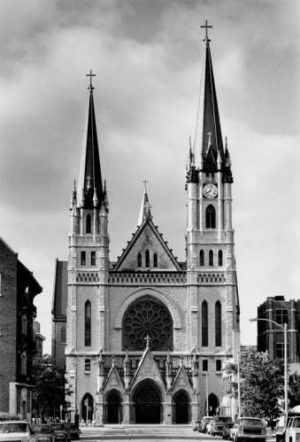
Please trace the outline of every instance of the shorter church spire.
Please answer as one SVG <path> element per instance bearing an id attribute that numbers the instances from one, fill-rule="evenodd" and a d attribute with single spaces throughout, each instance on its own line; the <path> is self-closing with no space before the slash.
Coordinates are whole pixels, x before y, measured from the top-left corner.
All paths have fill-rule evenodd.
<path id="1" fill-rule="evenodd" d="M 147 192 L 147 186 L 146 188 L 147 182 L 148 181 L 144 180 L 144 191 L 139 215 L 138 222 L 137 226 L 139 226 L 146 220 L 144 219 L 152 218 L 151 210 L 151 206 L 149 200 Z"/>

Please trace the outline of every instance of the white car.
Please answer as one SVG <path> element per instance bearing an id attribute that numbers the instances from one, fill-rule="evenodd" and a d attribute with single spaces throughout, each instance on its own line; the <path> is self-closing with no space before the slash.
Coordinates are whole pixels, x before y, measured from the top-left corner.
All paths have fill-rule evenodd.
<path id="1" fill-rule="evenodd" d="M 300 416 L 295 416 L 289 418 L 287 423 L 285 435 L 285 441 L 288 442 L 300 442 Z"/>
<path id="2" fill-rule="evenodd" d="M 10 421 L 4 421 L 0 422 L 0 442 L 33 442 L 35 439 L 33 435 L 29 424 L 25 421 L 12 420 Z"/>

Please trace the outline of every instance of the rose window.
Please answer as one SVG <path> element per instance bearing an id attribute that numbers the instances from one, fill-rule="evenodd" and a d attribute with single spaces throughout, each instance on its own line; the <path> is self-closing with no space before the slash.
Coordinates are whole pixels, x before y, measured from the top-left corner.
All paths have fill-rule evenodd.
<path id="1" fill-rule="evenodd" d="M 173 323 L 172 318 L 167 308 L 160 302 L 151 298 L 147 297 L 138 300 L 129 306 L 125 313 L 123 320 L 123 350 L 144 350 L 146 346 L 146 339 L 147 335 L 151 338 L 150 343 L 151 350 L 173 350 Z"/>

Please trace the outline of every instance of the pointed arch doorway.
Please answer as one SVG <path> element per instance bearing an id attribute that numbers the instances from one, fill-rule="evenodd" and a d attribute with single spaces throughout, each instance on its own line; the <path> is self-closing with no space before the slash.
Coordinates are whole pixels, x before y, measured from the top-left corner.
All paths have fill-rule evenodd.
<path id="1" fill-rule="evenodd" d="M 108 393 L 106 401 L 107 403 L 107 415 L 106 420 L 108 424 L 121 423 L 123 419 L 122 418 L 122 399 L 119 392 L 116 390 L 112 390 L 112 391 Z"/>
<path id="2" fill-rule="evenodd" d="M 134 418 L 134 422 L 138 424 L 146 424 L 161 423 L 162 409 L 161 393 L 158 387 L 151 380 L 147 380 L 140 384 L 135 391 L 133 395 Z"/>
<path id="3" fill-rule="evenodd" d="M 211 393 L 208 397 L 208 406 L 209 416 L 213 416 L 216 415 L 219 408 L 219 401 L 217 396 L 213 393 Z"/>
<path id="4" fill-rule="evenodd" d="M 190 403 L 188 394 L 183 390 L 179 390 L 174 396 L 173 401 L 173 422 L 177 424 L 185 424 L 189 423 L 190 419 Z"/>

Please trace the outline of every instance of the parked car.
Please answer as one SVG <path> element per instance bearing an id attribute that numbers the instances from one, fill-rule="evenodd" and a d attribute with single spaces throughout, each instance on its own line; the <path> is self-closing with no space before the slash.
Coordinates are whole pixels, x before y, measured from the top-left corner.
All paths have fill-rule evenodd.
<path id="1" fill-rule="evenodd" d="M 285 435 L 285 442 L 299 442 L 300 440 L 300 415 L 298 416 L 289 417 L 286 428 Z"/>
<path id="2" fill-rule="evenodd" d="M 68 442 L 70 441 L 70 437 L 65 424 L 63 423 L 54 423 L 50 425 L 53 429 L 55 437 L 55 442 L 61 441 L 62 442 Z"/>
<path id="3" fill-rule="evenodd" d="M 194 421 L 194 422 L 192 426 L 193 431 L 201 431 L 199 430 L 201 425 L 201 420 L 198 420 Z"/>
<path id="4" fill-rule="evenodd" d="M 215 435 L 217 434 L 222 435 L 224 427 L 227 423 L 233 423 L 232 418 L 229 416 L 214 416 L 210 424 L 208 433 L 214 436 Z"/>
<path id="5" fill-rule="evenodd" d="M 230 439 L 230 431 L 234 424 L 233 422 L 229 422 L 225 423 L 225 424 L 223 428 L 222 438 L 228 440 Z"/>
<path id="6" fill-rule="evenodd" d="M 11 442 L 15 441 L 20 442 L 34 442 L 34 436 L 29 424 L 25 421 L 15 420 L 11 420 L 9 421 L 4 421 L 0 422 L 0 442 Z"/>
<path id="7" fill-rule="evenodd" d="M 36 426 L 35 435 L 35 441 L 38 442 L 55 442 L 55 435 L 54 430 L 52 426 L 48 424 L 43 424 Z"/>
<path id="8" fill-rule="evenodd" d="M 284 442 L 285 440 L 285 419 L 283 415 L 282 417 L 280 417 L 276 425 L 276 442 Z"/>
<path id="9" fill-rule="evenodd" d="M 212 420 L 212 416 L 203 416 L 201 420 L 200 426 L 198 431 L 204 433 L 208 432 L 207 431 L 207 427 L 208 425 Z"/>
<path id="10" fill-rule="evenodd" d="M 236 423 L 233 426 L 230 431 L 230 438 L 235 442 L 244 442 L 252 440 L 256 442 L 266 442 L 266 426 L 263 420 L 259 418 L 247 417 L 243 417 L 238 419 Z"/>
<path id="11" fill-rule="evenodd" d="M 69 440 L 76 440 L 80 439 L 80 435 L 81 431 L 80 430 L 74 423 L 71 423 L 67 425 L 67 429 L 69 436 Z"/>

